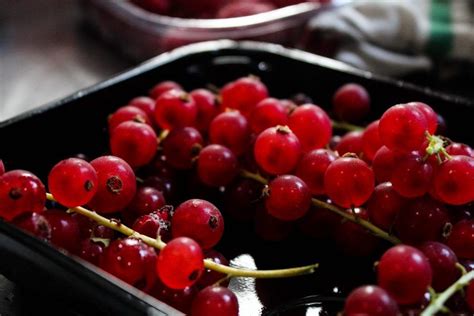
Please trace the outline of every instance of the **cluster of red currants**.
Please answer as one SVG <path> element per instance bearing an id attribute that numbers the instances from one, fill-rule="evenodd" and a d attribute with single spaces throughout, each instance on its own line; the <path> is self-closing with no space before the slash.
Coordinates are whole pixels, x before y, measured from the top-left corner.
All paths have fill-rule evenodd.
<path id="1" fill-rule="evenodd" d="M 234 315 L 238 313 L 237 297 L 219 282 L 225 275 L 204 268 L 203 259 L 208 258 L 220 264 L 228 264 L 227 260 L 212 248 L 218 244 L 224 232 L 223 216 L 215 205 L 203 199 L 184 199 L 177 185 L 178 178 L 185 177 L 191 194 L 199 195 L 199 190 L 215 189 L 223 194 L 224 211 L 237 220 L 255 220 L 256 232 L 265 239 L 278 240 L 286 237 L 294 224 L 312 237 L 333 237 L 341 248 L 353 255 L 369 255 L 378 247 L 378 240 L 368 230 L 378 236 L 382 233 L 408 245 L 398 245 L 385 252 L 377 267 L 379 286 L 365 286 L 354 290 L 347 299 L 345 315 L 397 315 L 399 308 L 423 304 L 429 287 L 442 292 L 460 276 L 458 259 L 474 261 L 474 222 L 471 218 L 470 204 L 474 199 L 474 151 L 467 145 L 452 142 L 434 134 L 440 129 L 439 116 L 426 104 L 419 102 L 395 105 L 364 129 L 349 124 L 333 122 L 323 109 L 304 98 L 281 100 L 269 97 L 268 89 L 258 78 L 250 76 L 226 84 L 217 95 L 204 88 L 187 93 L 177 82 L 167 81 L 155 85 L 148 96 L 137 97 L 110 115 L 108 120 L 111 156 L 103 156 L 88 162 L 78 158 L 65 159 L 53 167 L 48 178 L 49 191 L 61 206 L 69 208 L 85 205 L 98 213 L 131 225 L 134 231 L 168 243 L 160 252 L 135 238 L 117 239 L 114 231 L 80 214 L 68 214 L 59 208 L 45 210 L 46 189 L 39 179 L 27 171 L 17 170 L 5 172 L 1 163 L 0 194 L 0 216 L 58 247 L 78 255 L 142 290 L 192 315 Z M 362 121 L 370 108 L 370 95 L 361 85 L 347 83 L 333 95 L 333 114 L 343 121 Z M 341 137 L 333 135 L 333 127 L 354 129 Z M 468 288 L 467 304 L 474 309 L 474 292 Z M 341 213 L 351 220 L 341 221 Z M 179 205 L 173 210 L 170 204 Z"/>
<path id="2" fill-rule="evenodd" d="M 300 3 L 307 2 L 327 3 L 331 0 L 203 0 L 197 1 L 175 0 L 130 0 L 130 1 L 146 10 L 157 14 L 189 18 L 203 18 L 207 19 L 214 18 L 228 18 L 252 15 L 269 11 L 279 8 Z"/>

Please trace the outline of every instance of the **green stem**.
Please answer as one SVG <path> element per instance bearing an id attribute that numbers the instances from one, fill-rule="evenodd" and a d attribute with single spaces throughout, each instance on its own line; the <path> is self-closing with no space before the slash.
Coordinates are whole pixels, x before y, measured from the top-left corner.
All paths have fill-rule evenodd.
<path id="1" fill-rule="evenodd" d="M 363 219 L 336 206 L 315 198 L 312 198 L 312 204 L 317 207 L 326 209 L 337 214 L 342 217 L 363 227 L 368 230 L 371 234 L 388 241 L 393 244 L 400 244 L 401 242 L 398 238 L 386 232 L 368 221 Z M 246 178 L 252 179 L 263 184 L 268 184 L 268 180 L 259 175 L 246 170 L 241 170 L 240 175 Z"/>
<path id="2" fill-rule="evenodd" d="M 204 259 L 204 266 L 209 269 L 228 275 L 230 277 L 241 277 L 264 278 L 279 278 L 290 277 L 314 273 L 315 269 L 318 268 L 319 264 L 314 264 L 295 268 L 271 270 L 255 270 L 231 267 L 219 264 L 209 259 Z M 167 244 L 159 239 L 155 239 L 139 233 L 119 222 L 112 219 L 106 218 L 98 214 L 83 207 L 74 207 L 68 209 L 71 211 L 83 215 L 104 226 L 119 232 L 127 236 L 130 236 L 141 240 L 148 245 L 160 250 L 164 248 Z M 52 194 L 46 192 L 46 198 L 51 201 L 56 201 Z"/>
<path id="3" fill-rule="evenodd" d="M 462 289 L 467 285 L 468 285 L 471 280 L 474 279 L 474 270 L 462 276 L 454 283 L 443 292 L 437 295 L 420 315 L 421 316 L 434 316 L 439 312 L 445 309 L 444 305 L 446 302 L 453 294 Z"/>
<path id="4" fill-rule="evenodd" d="M 332 124 L 333 128 L 342 130 L 351 131 L 360 131 L 364 130 L 364 128 L 360 126 L 355 125 L 345 122 L 336 121 L 332 120 Z"/>

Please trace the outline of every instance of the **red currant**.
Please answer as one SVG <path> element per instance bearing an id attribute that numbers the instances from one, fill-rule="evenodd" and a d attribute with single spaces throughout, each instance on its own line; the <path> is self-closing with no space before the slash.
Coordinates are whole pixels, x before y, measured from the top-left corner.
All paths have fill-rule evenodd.
<path id="1" fill-rule="evenodd" d="M 397 193 L 390 182 L 385 182 L 376 186 L 367 204 L 367 210 L 369 215 L 370 221 L 379 227 L 385 230 L 391 230 L 395 222 L 395 220 L 399 212 L 404 206 L 406 204 L 406 200 Z"/>
<path id="2" fill-rule="evenodd" d="M 406 104 L 415 108 L 421 112 L 425 117 L 428 125 L 428 132 L 433 135 L 436 131 L 438 126 L 438 117 L 435 111 L 428 105 L 424 103 L 420 102 L 409 102 L 411 103 Z"/>
<path id="3" fill-rule="evenodd" d="M 433 174 L 433 169 L 431 165 L 428 161 L 424 161 L 423 157 L 418 153 L 414 152 L 403 156 L 397 161 L 392 173 L 391 180 L 394 190 L 401 195 L 408 198 L 420 197 L 421 196 L 428 192 L 431 186 Z"/>
<path id="4" fill-rule="evenodd" d="M 288 112 L 278 99 L 270 98 L 266 98 L 258 103 L 256 107 L 252 111 L 250 117 L 250 124 L 253 132 L 258 134 L 265 130 L 265 129 L 279 125 L 287 125 L 288 119 Z"/>
<path id="5" fill-rule="evenodd" d="M 51 227 L 49 223 L 45 217 L 41 214 L 34 212 L 30 213 L 25 213 L 15 218 L 12 223 L 16 226 L 25 231 L 40 239 L 47 241 L 51 239 Z"/>
<path id="6" fill-rule="evenodd" d="M 234 153 L 229 149 L 221 145 L 213 144 L 214 145 L 209 145 L 203 148 L 199 154 L 197 164 L 197 169 L 200 180 L 205 184 L 212 186 L 224 186 L 230 183 L 238 173 L 238 161 Z"/>
<path id="7" fill-rule="evenodd" d="M 135 106 L 123 106 L 110 116 L 108 120 L 108 128 L 110 133 L 119 125 L 124 122 L 133 121 L 143 123 L 150 125 L 151 123 L 146 112 Z"/>
<path id="8" fill-rule="evenodd" d="M 434 189 L 436 194 L 443 202 L 454 205 L 460 205 L 468 203 L 474 200 L 474 158 L 463 156 L 452 156 L 452 159 L 446 161 L 440 165 L 434 177 Z"/>
<path id="9" fill-rule="evenodd" d="M 224 287 L 218 286 L 210 286 L 200 291 L 193 301 L 191 311 L 191 315 L 196 316 L 221 315 L 230 316 L 238 316 L 239 312 L 239 307 L 237 298 L 235 294 L 230 290 Z"/>
<path id="10" fill-rule="evenodd" d="M 366 89 L 362 86 L 358 84 L 353 83 L 349 83 L 344 85 L 337 90 L 334 95 L 332 101 L 335 113 L 338 118 L 344 121 L 353 122 L 357 122 L 361 120 L 369 113 L 370 109 L 370 97 Z"/>
<path id="11" fill-rule="evenodd" d="M 134 214 L 139 215 L 146 215 L 158 210 L 166 205 L 166 201 L 162 192 L 152 187 L 146 186 L 140 186 L 137 190 L 131 202 L 127 205 L 127 210 Z"/>
<path id="12" fill-rule="evenodd" d="M 175 128 L 170 132 L 163 142 L 163 151 L 167 159 L 167 162 L 173 167 L 177 169 L 191 169 L 193 165 L 194 160 L 198 155 L 204 145 L 204 141 L 199 131 L 192 127 L 186 127 L 184 128 Z"/>
<path id="13" fill-rule="evenodd" d="M 104 251 L 105 245 L 101 242 L 96 242 L 90 238 L 88 238 L 81 241 L 79 252 L 79 256 L 83 259 L 93 264 L 98 266 L 100 261 L 100 259 Z"/>
<path id="14" fill-rule="evenodd" d="M 344 316 L 359 316 L 363 315 L 370 316 L 396 316 L 400 314 L 396 303 L 385 290 L 377 286 L 368 285 L 359 287 L 352 291 L 346 300 L 344 310 Z"/>
<path id="15" fill-rule="evenodd" d="M 221 91 L 222 105 L 223 109 L 228 108 L 239 110 L 243 115 L 248 116 L 255 106 L 262 100 L 268 97 L 268 91 L 266 87 L 258 78 L 250 76 L 241 78 L 224 86 Z"/>
<path id="16" fill-rule="evenodd" d="M 153 123 L 154 119 L 155 106 L 155 102 L 154 99 L 144 96 L 140 96 L 142 97 L 136 97 L 129 101 L 129 104 L 136 107 L 140 109 L 147 114 L 148 120 Z"/>
<path id="17" fill-rule="evenodd" d="M 227 111 L 216 116 L 212 121 L 209 128 L 209 134 L 210 142 L 213 143 L 222 145 L 233 151 L 235 155 L 240 156 L 248 150 L 251 139 L 251 132 L 249 124 L 245 117 L 237 111 Z"/>
<path id="18" fill-rule="evenodd" d="M 461 220 L 461 221 L 453 225 L 451 232 L 446 241 L 446 244 L 454 251 L 458 258 L 465 259 L 474 260 L 474 220 Z"/>
<path id="19" fill-rule="evenodd" d="M 51 243 L 57 247 L 64 249 L 74 254 L 78 253 L 80 245 L 81 234 L 80 230 L 79 225 L 76 219 L 69 214 L 64 211 L 56 209 L 51 209 L 44 212 L 43 211 L 43 215 L 49 224 L 51 228 Z"/>
<path id="20" fill-rule="evenodd" d="M 165 92 L 156 99 L 155 120 L 162 129 L 167 129 L 171 130 L 175 128 L 193 126 L 195 123 L 197 115 L 197 107 L 193 98 L 188 94 L 181 90 L 173 89 Z"/>
<path id="21" fill-rule="evenodd" d="M 215 271 L 210 269 L 205 269 L 201 277 L 197 282 L 196 286 L 199 288 L 204 288 L 213 285 L 217 282 L 224 278 L 227 275 Z M 205 258 L 211 260 L 216 263 L 227 266 L 229 265 L 229 261 L 219 252 L 211 249 L 205 253 Z"/>
<path id="22" fill-rule="evenodd" d="M 308 186 L 312 194 L 317 195 L 321 195 L 325 194 L 324 181 L 324 176 L 327 169 L 331 162 L 333 162 L 337 157 L 332 151 L 324 149 L 317 149 L 309 152 L 304 155 L 298 165 L 296 171 L 296 175 L 305 182 Z"/>
<path id="23" fill-rule="evenodd" d="M 450 155 L 454 156 L 457 155 L 468 156 L 474 158 L 474 150 L 469 146 L 465 144 L 459 143 L 453 143 L 446 147 L 446 152 Z"/>
<path id="24" fill-rule="evenodd" d="M 165 92 L 173 89 L 182 90 L 182 89 L 181 85 L 173 81 L 162 81 L 154 86 L 150 91 L 149 93 L 152 98 L 156 100 L 159 97 Z"/>
<path id="25" fill-rule="evenodd" d="M 197 116 L 195 125 L 198 130 L 206 133 L 212 120 L 218 115 L 220 110 L 219 106 L 219 102 L 216 97 L 213 93 L 205 89 L 197 89 L 190 93 L 191 97 L 195 100 L 197 108 Z"/>
<path id="26" fill-rule="evenodd" d="M 329 117 L 324 110 L 317 106 L 312 104 L 306 104 L 298 107 L 290 114 L 288 124 L 290 128 L 297 136 L 301 143 L 303 151 L 307 152 L 313 149 L 322 148 L 327 145 L 332 135 L 332 125 Z"/>
<path id="27" fill-rule="evenodd" d="M 341 156 L 347 153 L 353 153 L 362 158 L 364 141 L 363 143 L 363 132 L 359 131 L 352 131 L 342 136 L 340 140 L 335 149 L 336 152 Z"/>
<path id="28" fill-rule="evenodd" d="M 362 140 L 362 144 L 364 156 L 367 160 L 372 161 L 376 153 L 382 146 L 379 134 L 379 119 L 369 124 L 363 133 Z"/>
<path id="29" fill-rule="evenodd" d="M 461 273 L 456 265 L 458 260 L 454 252 L 446 245 L 438 242 L 430 241 L 420 245 L 419 249 L 422 251 L 429 261 L 433 274 L 432 287 L 439 292 L 443 291 L 458 279 Z"/>

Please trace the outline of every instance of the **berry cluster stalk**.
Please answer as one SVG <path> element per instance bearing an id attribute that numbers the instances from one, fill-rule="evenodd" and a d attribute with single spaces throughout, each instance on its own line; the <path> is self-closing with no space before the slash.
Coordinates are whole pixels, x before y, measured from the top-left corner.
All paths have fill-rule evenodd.
<path id="1" fill-rule="evenodd" d="M 207 268 L 226 275 L 230 277 L 241 277 L 264 278 L 283 278 L 304 275 L 314 273 L 319 264 L 314 264 L 306 266 L 285 269 L 267 270 L 252 270 L 248 269 L 231 267 L 219 264 L 209 259 L 204 259 L 204 266 Z M 123 234 L 129 236 L 139 239 L 150 246 L 160 250 L 164 248 L 167 244 L 159 239 L 155 239 L 139 233 L 119 222 L 104 217 L 83 207 L 75 207 L 68 210 L 82 215 L 106 227 L 110 228 Z M 52 194 L 46 192 L 46 197 L 48 200 L 56 202 Z"/>

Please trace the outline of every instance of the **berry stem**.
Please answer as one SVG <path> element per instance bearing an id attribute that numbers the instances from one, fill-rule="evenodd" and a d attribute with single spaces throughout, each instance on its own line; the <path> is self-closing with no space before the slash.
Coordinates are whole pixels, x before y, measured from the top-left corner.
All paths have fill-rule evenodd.
<path id="1" fill-rule="evenodd" d="M 360 131 L 364 130 L 364 128 L 360 126 L 355 125 L 345 122 L 343 122 L 332 120 L 332 125 L 334 129 L 344 130 L 349 131 Z"/>
<path id="2" fill-rule="evenodd" d="M 472 271 L 463 275 L 454 283 L 444 291 L 436 296 L 430 303 L 427 307 L 419 316 L 434 316 L 445 308 L 444 304 L 452 295 L 466 286 L 474 277 L 474 271 Z"/>
<path id="3" fill-rule="evenodd" d="M 216 263 L 209 259 L 204 259 L 204 266 L 209 269 L 225 274 L 229 277 L 241 277 L 264 278 L 283 278 L 304 275 L 314 273 L 319 264 L 315 264 L 294 268 L 270 270 L 253 270 L 241 268 L 236 268 Z M 139 239 L 150 246 L 160 250 L 164 248 L 167 244 L 159 239 L 155 239 L 139 233 L 116 220 L 106 218 L 93 211 L 91 211 L 83 207 L 73 207 L 68 210 L 80 214 L 106 227 L 110 228 L 123 234 L 129 236 Z M 46 193 L 46 198 L 51 201 L 57 202 L 51 193 Z"/>
<path id="4" fill-rule="evenodd" d="M 342 217 L 363 227 L 371 233 L 377 237 L 381 238 L 390 242 L 394 244 L 400 244 L 401 242 L 398 238 L 383 230 L 366 220 L 362 219 L 358 216 L 354 215 L 356 213 L 350 213 L 346 212 L 342 209 L 336 206 L 315 198 L 312 198 L 312 204 L 317 207 L 326 209 L 335 213 Z M 247 178 L 252 179 L 266 185 L 268 184 L 268 180 L 258 174 L 256 174 L 246 170 L 241 170 L 240 173 L 241 176 Z"/>

